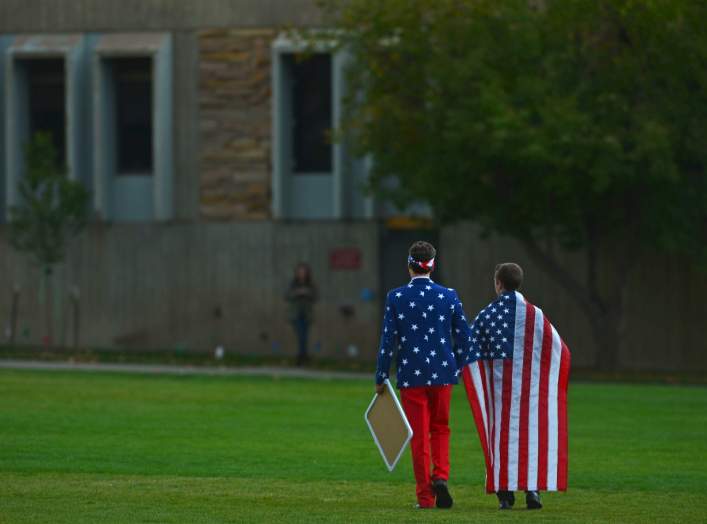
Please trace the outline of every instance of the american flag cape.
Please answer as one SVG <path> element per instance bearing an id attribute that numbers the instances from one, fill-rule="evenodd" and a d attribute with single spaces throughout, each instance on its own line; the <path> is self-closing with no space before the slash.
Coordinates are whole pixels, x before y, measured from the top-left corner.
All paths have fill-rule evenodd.
<path id="1" fill-rule="evenodd" d="M 570 351 L 540 309 L 531 304 L 518 292 L 503 294 L 480 313 L 472 325 L 473 347 L 478 360 L 464 367 L 463 379 L 485 457 L 487 492 L 527 490 L 563 491 L 567 489 L 568 467 L 568 440 L 567 393 L 570 364 Z"/>

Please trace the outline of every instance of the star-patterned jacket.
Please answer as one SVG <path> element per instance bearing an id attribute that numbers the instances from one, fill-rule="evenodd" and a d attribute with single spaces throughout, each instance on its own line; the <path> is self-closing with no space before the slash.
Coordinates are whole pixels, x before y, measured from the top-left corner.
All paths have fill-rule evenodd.
<path id="1" fill-rule="evenodd" d="M 390 291 L 387 296 L 377 364 L 376 383 L 380 384 L 389 377 L 390 364 L 397 348 L 397 387 L 400 388 L 456 384 L 461 366 L 477 359 L 471 351 L 472 335 L 463 311 L 462 304 L 454 290 L 437 284 L 427 277 L 414 277 L 408 285 Z"/>

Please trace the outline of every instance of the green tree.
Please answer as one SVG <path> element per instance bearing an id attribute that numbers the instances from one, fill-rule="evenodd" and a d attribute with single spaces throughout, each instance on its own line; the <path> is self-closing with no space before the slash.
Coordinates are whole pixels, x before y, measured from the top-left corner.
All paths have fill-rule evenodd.
<path id="1" fill-rule="evenodd" d="M 402 207 L 415 200 L 426 200 L 441 223 L 472 219 L 487 231 L 518 238 L 532 258 L 572 295 L 591 323 L 598 348 L 597 368 L 614 369 L 621 340 L 621 321 L 629 272 L 650 252 L 680 253 L 695 260 L 704 258 L 707 242 L 707 184 L 705 180 L 707 121 L 707 3 L 691 0 L 325 0 L 322 5 L 327 23 L 336 30 L 335 37 L 351 58 L 348 79 L 350 90 L 343 129 L 359 153 L 373 156 L 372 187 Z M 585 263 L 578 273 L 561 264 L 554 249 L 557 245 L 583 252 Z"/>
<path id="2" fill-rule="evenodd" d="M 28 255 L 34 263 L 42 268 L 45 278 L 45 310 L 46 333 L 49 343 L 53 341 L 52 287 L 52 275 L 54 266 L 64 260 L 69 241 L 81 232 L 88 220 L 88 192 L 80 182 L 70 180 L 58 164 L 56 151 L 50 134 L 36 133 L 25 150 L 26 172 L 19 182 L 19 204 L 10 209 L 10 243 L 17 250 Z"/>

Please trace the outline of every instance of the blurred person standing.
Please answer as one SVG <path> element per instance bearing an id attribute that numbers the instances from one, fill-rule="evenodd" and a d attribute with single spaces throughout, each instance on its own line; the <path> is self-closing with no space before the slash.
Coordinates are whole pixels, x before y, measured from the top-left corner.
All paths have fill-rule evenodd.
<path id="1" fill-rule="evenodd" d="M 297 365 L 301 366 L 309 361 L 308 349 L 308 341 L 310 328 L 313 321 L 313 307 L 318 298 L 318 292 L 312 278 L 311 268 L 307 263 L 301 262 L 296 266 L 293 278 L 286 293 L 285 298 L 289 304 L 289 318 L 296 333 L 298 344 Z"/>

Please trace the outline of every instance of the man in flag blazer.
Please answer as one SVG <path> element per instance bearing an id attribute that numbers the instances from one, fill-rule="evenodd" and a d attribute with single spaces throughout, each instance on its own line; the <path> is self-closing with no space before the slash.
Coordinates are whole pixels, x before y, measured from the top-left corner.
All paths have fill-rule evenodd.
<path id="1" fill-rule="evenodd" d="M 486 489 L 488 493 L 496 493 L 502 510 L 510 510 L 515 503 L 514 490 L 525 490 L 528 510 L 542 508 L 539 491 L 564 491 L 567 487 L 568 452 L 567 391 L 570 362 L 569 350 L 540 308 L 530 304 L 518 290 L 523 282 L 523 269 L 513 262 L 497 265 L 494 276 L 497 299 L 481 311 L 472 324 L 472 348 L 475 360 L 463 368 L 463 379 L 486 460 Z"/>
<path id="2" fill-rule="evenodd" d="M 470 331 L 459 298 L 454 290 L 437 284 L 429 278 L 435 264 L 436 250 L 430 243 L 418 241 L 409 248 L 408 265 L 411 281 L 406 285 L 388 292 L 377 363 L 376 390 L 378 394 L 384 394 L 383 382 L 388 379 L 391 362 L 396 352 L 397 386 L 400 390 L 402 405 L 413 431 L 411 446 L 418 504 L 418 508 L 450 508 L 453 502 L 447 487 L 449 475 L 449 411 L 452 385 L 457 384 L 461 367 L 472 360 Z M 430 472 L 430 453 L 433 468 Z"/>

